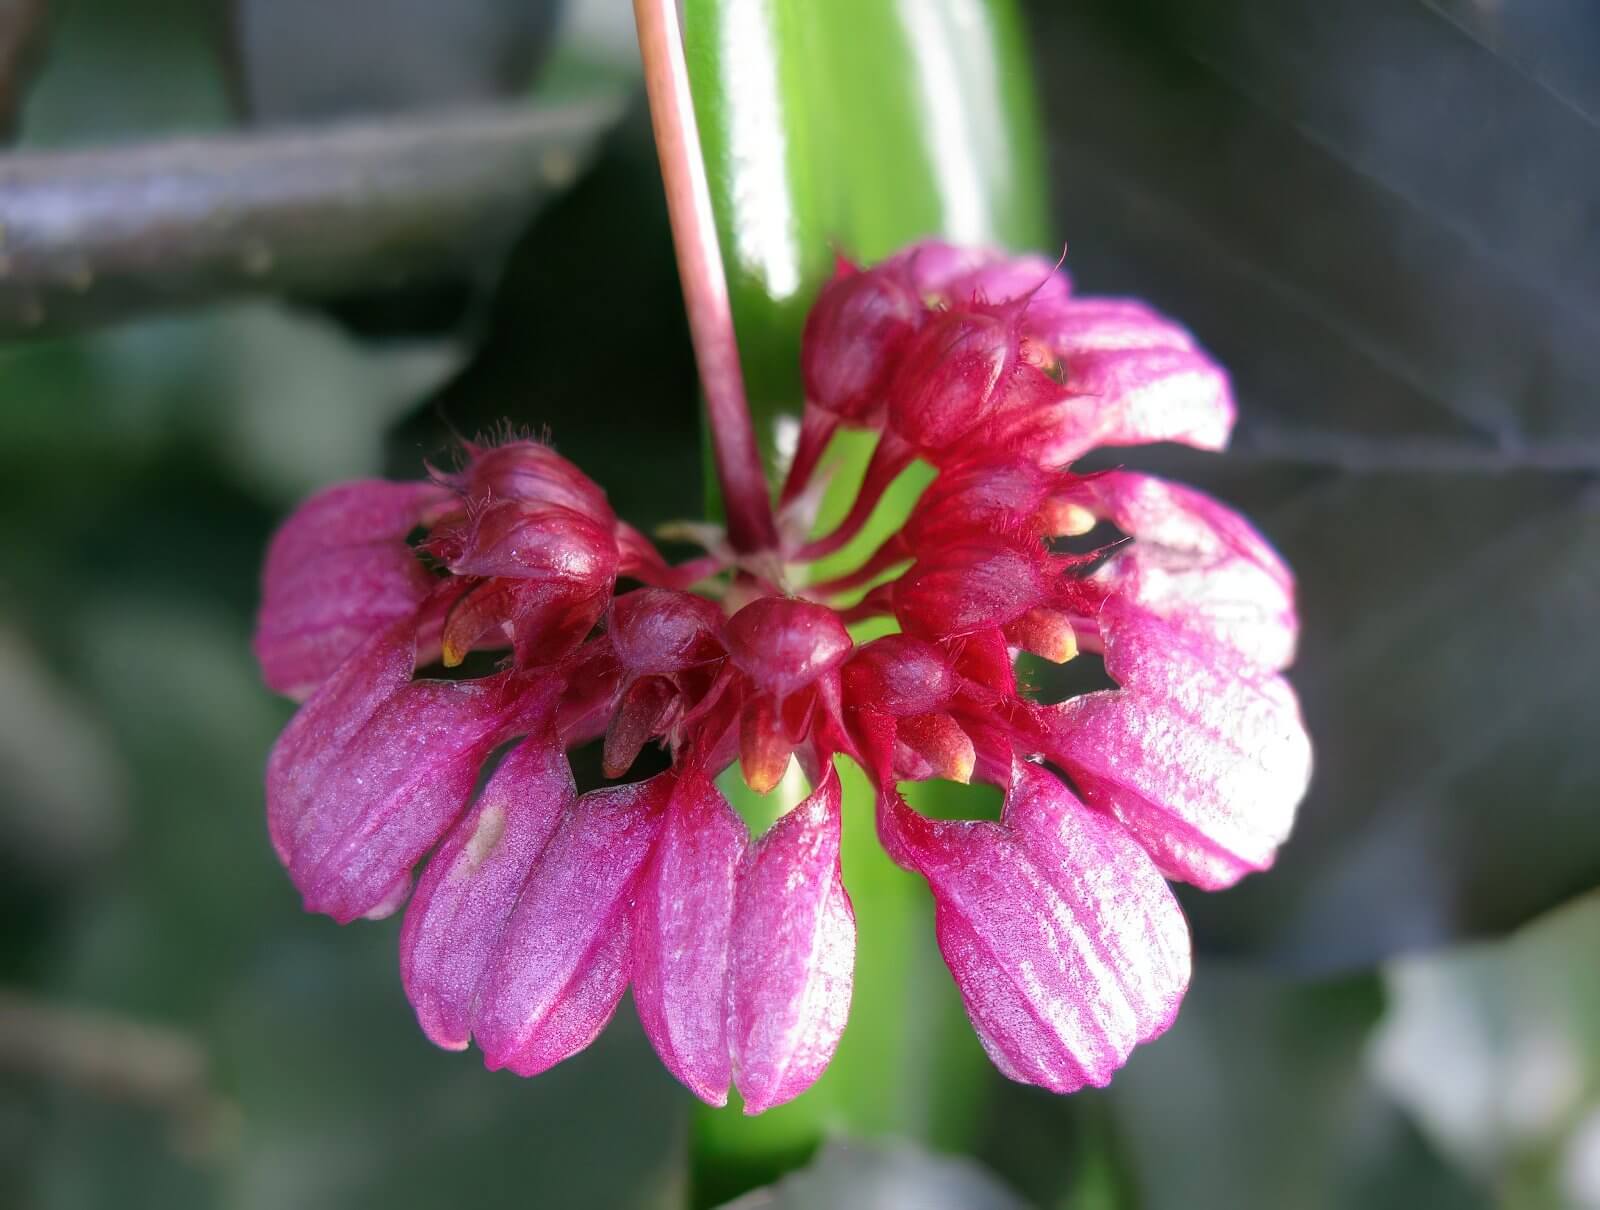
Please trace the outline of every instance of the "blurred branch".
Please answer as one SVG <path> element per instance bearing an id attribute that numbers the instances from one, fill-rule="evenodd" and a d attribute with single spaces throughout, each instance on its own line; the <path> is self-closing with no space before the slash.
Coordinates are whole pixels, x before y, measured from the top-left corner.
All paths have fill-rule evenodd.
<path id="1" fill-rule="evenodd" d="M 371 288 L 386 289 L 493 265 L 543 199 L 569 184 L 622 106 L 618 99 L 547 108 L 489 107 L 416 118 L 98 150 L 17 154 L 0 157 L 0 337 L 63 331 L 155 309 L 250 291 L 326 297 Z"/>

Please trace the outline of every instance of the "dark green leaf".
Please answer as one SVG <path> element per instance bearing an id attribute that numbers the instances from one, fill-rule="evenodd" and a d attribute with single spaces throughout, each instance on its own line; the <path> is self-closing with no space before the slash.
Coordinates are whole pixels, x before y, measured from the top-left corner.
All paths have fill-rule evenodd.
<path id="1" fill-rule="evenodd" d="M 1581 4 L 1356 3 L 1091 0 L 1032 8 L 1058 170 L 1059 211 L 1080 289 L 1145 294 L 1190 323 L 1235 376 L 1242 421 L 1227 459 L 1130 455 L 1206 484 L 1256 518 L 1297 568 L 1306 633 L 1296 679 L 1317 747 L 1318 771 L 1298 829 L 1274 870 L 1222 895 L 1188 897 L 1200 942 L 1322 970 L 1359 966 L 1399 950 L 1510 927 L 1600 881 L 1600 758 L 1588 738 L 1600 713 L 1600 658 L 1588 634 L 1600 595 L 1600 523 L 1592 477 L 1599 468 L 1600 246 L 1593 237 L 1600 169 L 1593 66 L 1573 50 L 1600 34 L 1600 10 Z"/>

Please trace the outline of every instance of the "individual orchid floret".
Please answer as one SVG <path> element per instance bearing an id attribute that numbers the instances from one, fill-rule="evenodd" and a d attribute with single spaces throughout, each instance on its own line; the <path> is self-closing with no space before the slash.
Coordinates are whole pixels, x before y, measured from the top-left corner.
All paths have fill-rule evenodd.
<path id="1" fill-rule="evenodd" d="M 963 783 L 971 781 L 978 759 L 971 736 L 949 709 L 958 693 L 960 679 L 946 655 L 937 646 L 906 634 L 887 636 L 862 647 L 844 668 L 843 677 L 846 700 L 855 704 L 855 712 L 882 717 L 881 740 L 894 742 L 893 759 L 877 763 L 891 766 L 896 776 L 907 781 L 936 777 Z M 857 736 L 857 744 L 868 751 L 877 737 L 869 734 Z"/>
<path id="2" fill-rule="evenodd" d="M 673 785 L 669 774 L 648 781 L 592 791 L 574 800 L 532 866 L 505 923 L 503 934 L 478 991 L 472 1031 L 490 1069 L 508 1068 L 520 1075 L 535 1075 L 588 1046 L 611 1018 L 630 980 L 632 905 L 637 879 L 651 853 Z"/>
<path id="3" fill-rule="evenodd" d="M 477 1003 L 484 977 L 496 957 L 507 921 L 534 864 L 578 795 L 565 752 L 548 719 L 534 721 L 535 730 L 502 761 L 472 809 L 464 814 L 431 859 L 407 908 L 400 946 L 402 982 L 426 1035 L 447 1049 L 464 1049 L 472 1036 Z"/>
<path id="4" fill-rule="evenodd" d="M 1093 528 L 1094 516 L 1082 505 L 1071 521 L 1066 521 L 1059 502 L 1072 477 L 1063 472 L 1044 471 L 1030 463 L 1005 460 L 994 462 L 975 461 L 960 463 L 940 473 L 920 497 L 900 531 L 904 551 L 926 549 L 961 533 L 1017 534 L 1031 538 L 1056 537 Z"/>
<path id="5" fill-rule="evenodd" d="M 929 638 L 949 639 L 998 628 L 1012 644 L 1059 664 L 1077 652 L 1073 618 L 1092 616 L 1103 596 L 1094 585 L 1070 573 L 1088 561 L 1081 557 L 1048 554 L 1040 544 L 981 534 L 931 547 L 893 584 L 891 596 L 894 615 L 907 632 Z"/>
<path id="6" fill-rule="evenodd" d="M 939 312 L 930 317 L 906 348 L 886 391 L 889 424 L 893 432 L 918 451 L 936 455 L 978 428 L 990 415 L 1007 388 L 1020 356 L 1021 335 L 1017 320 L 1021 312 L 1018 306 L 1010 317 L 980 309 Z"/>
<path id="7" fill-rule="evenodd" d="M 649 739 L 668 734 L 688 708 L 704 699 L 713 686 L 715 674 L 726 654 L 720 635 L 722 616 L 714 601 L 669 589 L 647 588 L 617 597 L 612 605 L 608 631 L 611 652 L 619 668 L 618 696 L 603 747 L 603 769 L 608 777 L 624 775 Z"/>
<path id="8" fill-rule="evenodd" d="M 1267 669 L 1281 669 L 1293 661 L 1298 634 L 1293 577 L 1285 563 L 1244 518 L 1201 492 L 1151 476 L 1121 470 L 1060 482 L 1051 503 L 1091 521 L 1107 521 L 1134 540 L 1120 545 L 1091 578 L 1120 599 L 1173 626 L 1197 632 Z"/>
<path id="9" fill-rule="evenodd" d="M 529 718 L 543 708 L 544 687 L 525 683 L 512 671 L 475 681 L 412 680 L 417 651 L 415 622 L 406 619 L 370 638 L 307 702 L 277 741 L 267 767 L 268 820 L 274 844 L 310 911 L 326 912 L 342 922 L 390 914 L 408 895 L 413 867 L 433 848 L 466 805 L 488 753 L 525 728 Z"/>
<path id="10" fill-rule="evenodd" d="M 655 851 L 634 895 L 633 993 L 640 1020 L 665 1066 L 696 1095 L 713 1105 L 725 1104 L 733 1072 L 729 1033 L 729 965 L 735 919 L 735 902 L 750 837 L 744 823 L 700 767 L 690 766 L 676 779 Z"/>
<path id="11" fill-rule="evenodd" d="M 1080 297 L 1050 261 L 928 241 L 870 267 L 841 263 L 807 320 L 800 359 L 807 401 L 780 524 L 713 525 L 678 525 L 705 553 L 676 566 L 613 512 L 600 487 L 543 443 L 467 444 L 459 467 L 413 484 L 361 482 L 320 493 L 288 520 L 268 551 L 255 649 L 269 685 L 304 702 L 273 748 L 266 777 L 270 839 L 307 907 L 344 921 L 404 911 L 401 978 L 425 1035 L 448 1049 L 477 1044 L 488 1066 L 530 1076 L 581 1051 L 604 1028 L 631 982 L 641 1024 L 665 1066 L 700 1099 L 759 1112 L 800 1094 L 823 1072 L 845 1029 L 854 978 L 855 914 L 839 866 L 843 811 L 873 811 L 884 850 L 931 889 L 939 944 L 980 1041 L 1005 1075 L 1060 1092 L 1102 1083 L 1172 1020 L 1190 977 L 1188 934 L 1167 878 L 1217 890 L 1273 863 L 1310 776 L 1310 746 L 1288 681 L 1298 628 L 1291 572 L 1246 520 L 1198 491 L 1122 469 L 1081 473 L 1072 463 L 1096 447 L 1174 441 L 1220 449 L 1234 419 L 1227 378 L 1185 330 L 1138 302 Z M 877 445 L 844 521 L 822 536 L 802 532 L 828 442 L 843 427 L 874 433 Z M 863 561 L 816 570 L 862 530 L 890 483 L 919 458 L 934 473 L 909 515 Z M 1005 795 L 999 821 L 925 818 L 900 796 L 901 782 L 989 782 Z M 1032 697 L 1016 664 L 1022 652 L 1061 664 L 1096 652 L 1115 687 L 1046 704 Z M 801 776 L 811 790 L 757 837 L 717 787 L 735 764 L 755 793 L 784 792 Z M 836 760 L 863 768 L 875 801 L 844 803 Z M 570 752 L 597 744 L 603 781 L 579 786 Z M 856 622 L 898 631 L 858 646 Z"/>
<path id="12" fill-rule="evenodd" d="M 740 764 L 747 783 L 760 794 L 772 790 L 781 780 L 797 748 L 811 730 L 818 712 L 838 714 L 837 670 L 853 649 L 850 635 L 836 612 L 815 603 L 767 596 L 748 604 L 730 619 L 726 629 L 730 659 L 750 682 L 740 719 Z"/>
<path id="13" fill-rule="evenodd" d="M 452 612 L 445 628 L 443 652 L 447 667 L 459 664 L 471 650 L 487 640 L 491 646 L 508 637 L 523 663 L 548 663 L 566 654 L 588 633 L 605 608 L 618 571 L 619 557 L 609 517 L 595 517 L 560 505 L 529 503 L 507 499 L 481 504 L 453 524 L 437 529 L 424 547 L 454 575 L 483 581 Z"/>
<path id="14" fill-rule="evenodd" d="M 464 444 L 465 464 L 455 473 L 436 473 L 436 479 L 453 487 L 465 500 L 490 502 L 508 500 L 524 504 L 543 504 L 560 506 L 577 513 L 610 522 L 615 520 L 602 489 L 550 446 L 528 439 L 516 439 L 498 445 Z"/>

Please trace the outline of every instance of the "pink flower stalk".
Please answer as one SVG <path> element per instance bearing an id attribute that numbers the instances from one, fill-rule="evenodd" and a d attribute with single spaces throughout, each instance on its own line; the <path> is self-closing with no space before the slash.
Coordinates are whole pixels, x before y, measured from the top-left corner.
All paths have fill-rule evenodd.
<path id="1" fill-rule="evenodd" d="M 749 551 L 713 535 L 706 556 L 676 569 L 612 513 L 600 488 L 545 445 L 525 440 L 466 448 L 461 470 L 418 483 L 357 482 L 321 493 L 288 520 L 268 550 L 256 650 L 269 685 L 305 702 L 274 747 L 266 779 L 271 840 L 309 908 L 344 922 L 401 910 L 401 977 L 424 1033 L 448 1049 L 478 1043 L 489 1066 L 532 1076 L 589 1045 L 628 989 L 661 1060 L 699 1098 L 722 1105 L 733 1085 L 752 1114 L 798 1095 L 824 1071 L 845 1026 L 852 985 L 855 913 L 840 874 L 841 796 L 834 758 L 855 760 L 876 786 L 876 829 L 891 858 L 926 879 L 936 902 L 938 941 L 982 1044 L 1006 1076 L 1061 1092 L 1107 1082 L 1133 1049 L 1170 1025 L 1189 980 L 1189 935 L 1167 879 L 1217 890 L 1271 864 L 1310 776 L 1310 748 L 1284 668 L 1293 657 L 1297 626 L 1291 573 L 1245 520 L 1202 493 L 1138 473 L 1068 469 L 1090 448 L 1167 441 L 1220 449 L 1234 420 L 1227 378 L 1182 329 L 1137 302 L 1080 298 L 1047 262 L 925 242 L 869 269 L 842 263 L 811 311 L 801 356 L 808 398 L 777 531 L 803 533 L 826 443 L 842 427 L 876 433 L 877 447 L 851 516 L 833 533 Z M 891 479 L 917 458 L 938 472 L 903 526 L 855 571 L 818 581 L 808 565 L 854 537 Z M 1059 662 L 1097 652 L 1117 687 L 1046 705 L 1030 698 L 1013 670 L 1019 650 Z M 1005 795 L 999 821 L 927 819 L 904 801 L 899 784 L 934 778 L 994 783 Z M 714 781 L 735 762 L 753 790 L 771 792 L 795 760 L 813 792 L 755 838 Z M 612 784 L 579 793 L 566 754 L 593 741 Z M 1063 553 L 1052 541 L 1106 525 L 1123 535 L 1088 554 Z M 670 753 L 669 770 L 633 783 L 625 777 L 650 743 Z M 850 623 L 890 618 L 901 633 L 857 646 Z M 460 675 L 473 652 L 500 653 L 494 672 Z"/>

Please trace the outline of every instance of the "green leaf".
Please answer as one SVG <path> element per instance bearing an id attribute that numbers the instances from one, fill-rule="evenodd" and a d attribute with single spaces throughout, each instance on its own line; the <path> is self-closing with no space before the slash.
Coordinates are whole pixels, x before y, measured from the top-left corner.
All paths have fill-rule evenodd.
<path id="1" fill-rule="evenodd" d="M 918 0 L 687 0 L 685 46 L 757 436 L 770 463 L 779 419 L 801 411 L 799 348 L 804 315 L 838 254 L 871 261 L 927 235 L 1020 248 L 1047 245 L 1040 147 L 1025 49 L 1016 10 L 1009 0 Z M 825 1132 L 896 1133 L 947 1143 L 969 1135 L 979 1110 L 976 1083 L 986 1070 L 934 945 L 930 903 L 919 882 L 890 863 L 876 844 L 866 780 L 852 770 L 846 779 L 844 875 L 856 907 L 859 933 L 852 1017 L 833 1065 L 813 1091 L 753 1122 L 729 1110 L 702 1113 L 697 1125 L 697 1199 L 708 1205 L 769 1179 L 809 1155 Z M 833 448 L 841 468 L 823 511 L 823 523 L 842 514 L 871 447 L 847 437 Z M 913 471 L 896 488 L 867 532 L 837 557 L 846 561 L 877 544 L 926 481 Z M 740 804 L 759 827 L 787 803 L 759 800 Z M 941 814 L 967 814 L 961 802 L 927 805 Z"/>
<path id="2" fill-rule="evenodd" d="M 1057 201 L 1077 285 L 1088 293 L 1137 293 L 1177 315 L 1232 374 L 1240 422 L 1226 457 L 1152 450 L 1109 457 L 1195 482 L 1244 511 L 1282 551 L 1297 574 L 1304 640 L 1291 679 L 1301 694 L 1317 757 L 1315 779 L 1276 867 L 1224 894 L 1187 896 L 1199 948 L 1263 957 L 1303 972 L 1357 971 L 1396 953 L 1507 931 L 1600 882 L 1600 748 L 1591 741 L 1600 712 L 1600 648 L 1591 640 L 1600 575 L 1600 414 L 1593 385 L 1600 376 L 1600 245 L 1582 199 L 1600 197 L 1600 80 L 1585 49 L 1600 44 L 1600 6 L 1589 4 L 1388 3 L 1384 0 L 1080 0 L 1031 8 L 1052 145 L 1071 174 Z"/>

